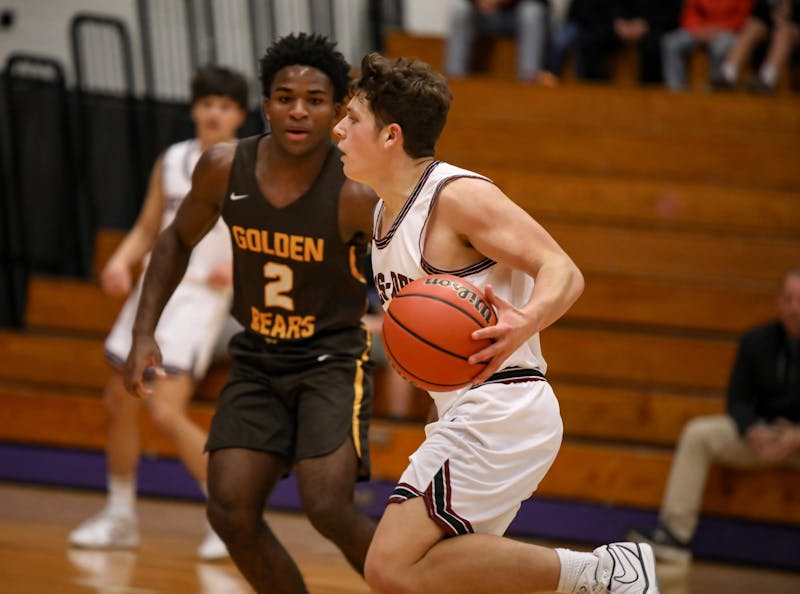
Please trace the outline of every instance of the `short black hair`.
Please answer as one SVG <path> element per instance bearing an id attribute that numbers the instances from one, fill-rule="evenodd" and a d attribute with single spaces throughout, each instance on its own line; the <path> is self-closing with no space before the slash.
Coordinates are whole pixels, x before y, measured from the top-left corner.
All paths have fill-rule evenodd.
<path id="1" fill-rule="evenodd" d="M 243 75 L 230 69 L 213 64 L 209 64 L 200 68 L 193 77 L 191 83 L 191 104 L 193 105 L 202 98 L 214 95 L 228 97 L 237 103 L 243 110 L 247 110 L 249 90 L 247 82 Z"/>
<path id="2" fill-rule="evenodd" d="M 271 86 L 278 71 L 285 67 L 295 65 L 306 65 L 317 69 L 327 75 L 331 82 L 334 90 L 334 103 L 341 103 L 347 94 L 350 80 L 349 74 L 350 66 L 342 54 L 335 49 L 336 43 L 321 35 L 315 34 L 298 33 L 286 35 L 269 46 L 260 61 L 260 69 L 263 97 L 269 97 L 271 92 Z"/>

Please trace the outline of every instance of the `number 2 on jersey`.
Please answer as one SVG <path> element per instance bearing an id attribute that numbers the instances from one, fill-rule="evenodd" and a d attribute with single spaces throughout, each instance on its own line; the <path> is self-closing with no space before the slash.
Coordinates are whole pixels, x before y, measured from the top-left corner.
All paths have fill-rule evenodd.
<path id="1" fill-rule="evenodd" d="M 264 276 L 267 280 L 265 287 L 265 305 L 268 307 L 279 307 L 289 311 L 294 311 L 294 300 L 286 294 L 293 288 L 293 271 L 289 266 L 272 262 L 269 262 L 264 265 Z"/>

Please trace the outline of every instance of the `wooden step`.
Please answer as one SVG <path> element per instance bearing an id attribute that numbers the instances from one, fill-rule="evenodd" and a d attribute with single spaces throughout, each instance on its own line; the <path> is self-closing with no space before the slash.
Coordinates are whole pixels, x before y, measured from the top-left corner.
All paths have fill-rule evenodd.
<path id="1" fill-rule="evenodd" d="M 642 326 L 646 328 L 713 331 L 737 334 L 775 315 L 775 290 L 748 286 L 740 287 L 711 286 L 658 279 L 645 279 L 625 276 L 587 273 L 585 292 L 563 319 L 573 322 L 599 322 Z M 104 294 L 97 284 L 78 280 L 33 277 L 30 281 L 27 314 L 27 328 L 43 333 L 78 332 L 105 338 L 114 322 L 120 306 L 119 301 Z"/>
<path id="2" fill-rule="evenodd" d="M 705 139 L 711 141 L 797 142 L 800 128 L 796 97 L 774 98 L 766 101 L 759 97 L 731 94 L 719 95 L 712 98 L 698 94 L 678 94 L 666 92 L 661 88 L 634 89 L 603 85 L 588 85 L 551 89 L 484 78 L 469 78 L 449 81 L 454 98 L 449 115 L 458 119 L 469 118 L 486 123 L 515 122 L 526 128 L 531 125 L 544 132 L 565 131 L 579 138 L 586 132 L 616 136 L 656 137 L 666 139 Z"/>
<path id="3" fill-rule="evenodd" d="M 710 137 L 702 138 L 677 139 L 637 134 L 621 135 L 612 130 L 588 130 L 578 137 L 567 130 L 542 130 L 533 124 L 526 126 L 512 119 L 495 122 L 482 121 L 475 118 L 454 116 L 450 118 L 437 147 L 437 157 L 469 169 L 480 171 L 487 166 L 590 175 L 614 175 L 635 179 L 682 180 L 701 183 L 792 191 L 800 187 L 800 168 L 796 167 L 794 156 L 800 152 L 800 143 L 766 139 L 743 142 L 717 141 Z"/>
<path id="4" fill-rule="evenodd" d="M 775 292 L 784 273 L 796 265 L 800 251 L 800 239 L 781 237 L 771 238 L 631 228 L 555 222 L 547 224 L 547 229 L 573 259 L 585 274 L 622 275 L 645 279 L 655 279 L 680 283 L 700 283 L 734 288 L 743 287 Z"/>
<path id="5" fill-rule="evenodd" d="M 776 316 L 775 288 L 771 287 L 729 286 L 694 284 L 687 281 L 644 278 L 589 272 L 584 274 L 586 283 L 584 293 L 562 319 L 574 325 L 585 323 L 627 324 L 634 328 L 681 332 L 704 331 L 725 333 L 737 337 L 747 330 Z"/>
<path id="6" fill-rule="evenodd" d="M 694 231 L 711 233 L 797 237 L 800 233 L 800 203 L 796 192 L 717 185 L 675 179 L 667 180 L 646 180 L 601 174 L 581 175 L 570 172 L 554 172 L 496 166 L 484 166 L 478 171 L 491 179 L 510 197 L 540 222 L 558 221 L 605 226 L 636 226 L 648 229 Z"/>
<path id="7" fill-rule="evenodd" d="M 105 336 L 111 329 L 125 300 L 111 297 L 104 293 L 98 284 L 76 279 L 35 276 L 29 280 L 26 310 L 26 327 L 36 329 L 91 333 Z"/>
<path id="8" fill-rule="evenodd" d="M 580 500 L 602 504 L 655 508 L 659 505 L 671 460 L 671 453 L 665 449 L 633 448 L 598 442 L 592 443 L 565 441 L 555 463 L 537 492 L 538 496 Z M 4 385 L 0 390 L 4 405 L 5 423 L 0 424 L 0 439 L 30 444 L 99 449 L 104 445 L 104 423 L 105 413 L 101 399 L 90 395 L 32 390 L 13 390 Z M 800 474 L 790 471 L 761 471 L 741 472 L 715 469 L 710 475 L 703 511 L 757 520 L 800 523 Z M 378 479 L 397 480 L 405 467 L 408 457 L 424 438 L 422 425 L 374 421 L 371 433 L 373 476 Z M 143 442 L 148 453 L 173 457 L 174 449 L 159 436 L 153 434 L 143 414 Z M 211 413 L 210 407 L 196 404 L 192 406 L 192 418 L 207 428 Z"/>
<path id="9" fill-rule="evenodd" d="M 631 387 L 648 387 L 721 392 L 725 388 L 733 361 L 736 347 L 736 340 L 711 337 L 692 337 L 619 331 L 600 328 L 585 328 L 557 325 L 545 330 L 541 336 L 542 351 L 548 364 L 548 377 L 555 382 L 565 380 L 584 383 L 624 385 Z"/>
<path id="10" fill-rule="evenodd" d="M 553 379 L 567 379 L 584 382 L 625 384 L 719 391 L 724 389 L 736 346 L 735 340 L 712 337 L 689 337 L 587 328 L 575 328 L 564 325 L 546 329 L 541 338 L 544 354 L 549 366 L 548 375 Z M 0 359 L 5 363 L 0 369 L 0 381 L 16 381 L 55 386 L 62 385 L 75 388 L 98 389 L 104 386 L 111 372 L 103 357 L 102 340 L 82 337 L 53 336 L 1 331 L 0 336 Z"/>
<path id="11" fill-rule="evenodd" d="M 27 383 L 39 386 L 62 387 L 69 389 L 103 390 L 112 372 L 104 357 L 103 340 L 95 337 L 41 334 L 6 331 L 0 331 L 0 361 L 4 362 L 0 368 L 0 381 Z M 227 376 L 228 365 L 223 363 L 212 366 L 207 375 L 197 388 L 198 397 L 202 400 L 215 400 Z"/>

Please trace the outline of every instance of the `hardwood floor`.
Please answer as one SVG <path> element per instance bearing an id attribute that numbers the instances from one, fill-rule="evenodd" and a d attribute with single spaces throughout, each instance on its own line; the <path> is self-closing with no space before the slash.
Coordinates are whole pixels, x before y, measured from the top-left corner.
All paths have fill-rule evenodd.
<path id="1" fill-rule="evenodd" d="M 76 524 L 98 510 L 104 501 L 100 494 L 7 484 L 0 485 L 0 594 L 247 594 L 251 591 L 230 561 L 203 564 L 195 559 L 195 550 L 204 532 L 202 505 L 195 503 L 144 499 L 139 502 L 141 545 L 135 552 L 118 551 L 108 552 L 69 549 L 65 544 L 68 533 Z M 297 561 L 312 594 L 360 594 L 369 592 L 367 586 L 349 567 L 335 547 L 317 535 L 304 518 L 297 514 L 267 511 L 267 520 Z M 797 594 L 800 590 L 800 574 L 759 568 L 697 562 L 688 567 L 660 565 L 658 570 L 662 594 Z"/>

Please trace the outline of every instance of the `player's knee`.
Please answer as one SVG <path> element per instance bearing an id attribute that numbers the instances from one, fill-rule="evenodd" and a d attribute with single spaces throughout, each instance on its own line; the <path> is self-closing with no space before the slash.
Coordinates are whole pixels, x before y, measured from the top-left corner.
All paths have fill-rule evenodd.
<path id="1" fill-rule="evenodd" d="M 209 523 L 213 529 L 227 545 L 233 544 L 236 540 L 247 541 L 255 537 L 256 527 L 259 519 L 252 521 L 247 513 L 233 505 L 210 497 L 207 502 L 206 513 Z"/>
<path id="2" fill-rule="evenodd" d="M 150 415 L 155 425 L 160 432 L 170 435 L 174 433 L 177 425 L 184 412 L 172 403 L 163 401 L 155 398 L 151 400 L 149 408 Z"/>
<path id="3" fill-rule="evenodd" d="M 313 527 L 321 534 L 327 538 L 336 542 L 339 535 L 349 532 L 348 519 L 352 516 L 347 508 L 351 505 L 349 502 L 341 501 L 334 497 L 315 496 L 305 499 L 304 504 L 304 510 Z"/>
<path id="4" fill-rule="evenodd" d="M 414 587 L 410 580 L 408 572 L 402 572 L 392 563 L 390 558 L 371 549 L 365 561 L 364 578 L 373 594 L 418 594 L 422 591 Z"/>

